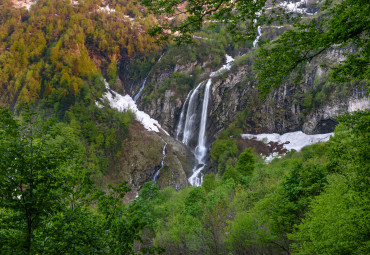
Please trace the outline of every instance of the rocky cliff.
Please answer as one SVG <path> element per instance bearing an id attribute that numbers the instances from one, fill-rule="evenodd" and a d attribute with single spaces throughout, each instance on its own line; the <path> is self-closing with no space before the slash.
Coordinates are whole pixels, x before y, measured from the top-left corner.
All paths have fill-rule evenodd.
<path id="1" fill-rule="evenodd" d="M 323 55 L 306 65 L 301 73 L 293 73 L 280 88 L 273 90 L 265 99 L 261 98 L 255 85 L 255 77 L 252 70 L 253 60 L 253 50 L 236 60 L 231 70 L 213 79 L 212 84 L 207 126 L 209 141 L 212 142 L 219 132 L 227 127 L 233 122 L 238 120 L 244 131 L 250 133 L 272 132 L 279 133 L 301 130 L 308 134 L 332 132 L 337 124 L 335 117 L 344 111 L 351 111 L 370 107 L 369 99 L 365 95 L 365 91 L 360 84 L 334 84 L 329 81 L 329 67 L 344 59 L 344 53 L 349 49 L 340 49 L 333 47 Z M 189 61 L 182 65 L 178 63 L 169 68 L 150 74 L 147 81 L 151 86 L 152 90 L 146 90 L 138 101 L 141 108 L 157 120 L 175 137 L 180 114 L 187 94 L 190 90 L 209 74 L 212 69 L 205 63 L 193 62 Z M 161 88 L 159 87 L 175 73 L 181 73 L 190 77 L 195 76 L 195 70 L 199 66 L 202 71 L 193 84 L 184 84 L 185 90 L 182 94 L 178 93 L 179 88 L 167 87 L 159 96 L 145 97 Z M 197 111 L 201 111 L 204 85 L 199 92 Z M 295 82 L 297 75 L 301 75 L 299 82 Z M 199 120 L 196 125 L 195 130 L 199 129 Z"/>

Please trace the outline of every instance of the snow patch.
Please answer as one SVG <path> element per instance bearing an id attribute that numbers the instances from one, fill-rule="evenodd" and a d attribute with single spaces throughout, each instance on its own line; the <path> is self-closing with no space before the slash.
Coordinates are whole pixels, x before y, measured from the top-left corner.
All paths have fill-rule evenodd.
<path id="1" fill-rule="evenodd" d="M 78 0 L 72 0 L 71 3 L 72 6 L 78 6 L 79 4 Z"/>
<path id="2" fill-rule="evenodd" d="M 14 7 L 17 8 L 25 8 L 29 11 L 32 6 L 34 5 L 39 1 L 37 0 L 13 0 L 12 2 Z"/>
<path id="3" fill-rule="evenodd" d="M 100 7 L 99 5 L 98 10 L 101 11 L 108 13 L 108 14 L 115 13 L 115 9 L 111 9 L 109 6 L 109 3 L 108 5 L 104 7 Z"/>
<path id="4" fill-rule="evenodd" d="M 300 131 L 286 133 L 282 135 L 276 133 L 268 134 L 260 134 L 256 135 L 250 134 L 243 134 L 240 136 L 244 139 L 253 139 L 264 142 L 264 143 L 275 142 L 283 145 L 284 148 L 289 151 L 293 150 L 300 151 L 303 147 L 314 144 L 320 142 L 324 142 L 328 141 L 330 137 L 334 135 L 334 133 L 320 134 L 312 135 L 308 135 Z M 264 160 L 268 163 L 273 159 L 277 157 L 281 157 L 281 155 L 277 153 L 272 154 L 267 156 Z"/>
<path id="5" fill-rule="evenodd" d="M 213 41 L 214 39 L 202 37 L 200 36 L 193 35 L 192 38 L 204 40 L 208 40 L 206 41 L 210 40 Z"/>
<path id="6" fill-rule="evenodd" d="M 301 7 L 306 5 L 306 0 L 302 0 L 299 2 L 283 2 L 278 6 L 284 9 L 289 12 L 292 12 L 302 14 L 310 14 L 308 13 L 307 12 L 307 8 L 305 8 Z"/>
<path id="7" fill-rule="evenodd" d="M 136 116 L 136 120 L 140 122 L 147 130 L 157 132 L 161 130 L 168 135 L 169 135 L 161 126 L 158 121 L 153 119 L 146 113 L 138 109 L 136 104 L 132 98 L 128 95 L 123 96 L 110 89 L 109 85 L 105 79 L 104 81 L 107 91 L 103 96 L 103 100 L 104 99 L 108 100 L 110 107 L 116 109 L 121 112 L 132 111 Z M 95 103 L 100 109 L 101 104 L 98 102 Z"/>
<path id="8" fill-rule="evenodd" d="M 264 159 L 266 163 L 270 163 L 273 159 L 277 158 L 281 158 L 282 155 L 277 152 L 275 152 L 265 157 L 264 158 Z"/>
<path id="9" fill-rule="evenodd" d="M 125 16 L 123 17 L 131 22 L 134 22 L 135 20 L 135 18 L 133 18 L 127 15 L 123 15 Z"/>

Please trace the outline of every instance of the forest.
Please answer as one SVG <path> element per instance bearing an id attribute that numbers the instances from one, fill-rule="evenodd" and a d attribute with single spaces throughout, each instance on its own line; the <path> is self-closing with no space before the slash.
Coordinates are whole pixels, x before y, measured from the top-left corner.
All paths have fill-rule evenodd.
<path id="1" fill-rule="evenodd" d="M 139 192 L 139 196 L 127 204 L 121 200 L 129 190 L 125 182 L 100 188 L 91 180 L 91 172 L 83 166 L 83 148 L 72 129 L 67 125 L 52 119 L 45 122 L 39 120 L 34 112 L 27 109 L 21 118 L 14 118 L 8 109 L 2 108 L 0 117 L 1 189 L 0 245 L 2 254 L 132 254 L 136 253 L 181 254 L 367 254 L 369 250 L 369 165 L 369 140 L 370 114 L 369 110 L 341 116 L 334 136 L 327 142 L 306 147 L 300 152 L 290 151 L 282 159 L 277 158 L 267 165 L 249 149 L 239 153 L 235 139 L 227 137 L 236 130 L 227 130 L 212 147 L 212 158 L 225 173 L 205 175 L 202 187 L 186 187 L 177 192 L 172 186 L 162 190 L 153 182 L 147 182 Z"/>
<path id="2" fill-rule="evenodd" d="M 105 91 L 104 79 L 115 90 L 123 91 L 118 68 L 123 63 L 131 69 L 126 75 L 133 81 L 141 81 L 148 75 L 155 75 L 179 62 L 198 61 L 207 70 L 220 66 L 227 51 L 248 52 L 234 64 L 253 59 L 256 84 L 262 100 L 272 91 L 301 71 L 303 67 L 333 45 L 352 48 L 346 59 L 331 70 L 330 85 L 340 87 L 344 83 L 365 89 L 367 97 L 370 71 L 369 20 L 370 4 L 363 0 L 323 1 L 322 14 L 303 20 L 299 16 L 279 12 L 263 12 L 256 16 L 267 1 L 190 1 L 183 14 L 181 1 L 82 0 L 40 0 L 29 8 L 14 8 L 12 0 L 3 0 L 0 4 L 0 254 L 344 254 L 370 254 L 370 110 L 339 114 L 334 134 L 328 142 L 307 146 L 298 152 L 293 150 L 267 164 L 253 148 L 241 146 L 239 139 L 247 122 L 248 109 L 242 109 L 236 119 L 218 135 L 210 148 L 210 169 L 214 172 L 205 175 L 201 187 L 187 186 L 178 190 L 171 186 L 162 189 L 152 180 L 141 186 L 136 198 L 127 196 L 131 189 L 126 181 L 104 178 L 118 169 L 123 159 L 122 152 L 129 144 L 135 124 L 135 114 L 130 111 L 122 112 L 95 104 Z M 154 98 L 161 98 L 168 88 L 173 89 L 175 97 L 184 98 L 205 73 L 198 65 L 190 74 L 175 72 L 157 87 L 151 83 L 144 91 L 143 105 L 148 105 Z M 294 27 L 260 41 L 261 47 L 252 52 L 252 42 L 259 26 L 284 24 Z M 315 104 L 323 104 L 326 95 L 309 94 L 304 97 L 306 108 L 315 111 Z M 157 62 L 163 52 L 167 53 L 162 63 Z M 194 41 L 194 34 L 206 40 Z M 325 86 L 327 93 L 335 88 Z M 234 10 L 240 11 L 244 15 L 236 15 Z"/>

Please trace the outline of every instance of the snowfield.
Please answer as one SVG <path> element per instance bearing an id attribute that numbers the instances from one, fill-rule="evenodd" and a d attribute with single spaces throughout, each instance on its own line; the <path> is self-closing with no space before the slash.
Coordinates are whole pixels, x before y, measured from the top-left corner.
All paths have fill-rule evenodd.
<path id="1" fill-rule="evenodd" d="M 314 144 L 320 142 L 324 142 L 328 141 L 330 137 L 334 135 L 334 133 L 320 134 L 312 135 L 308 135 L 300 131 L 293 132 L 287 133 L 280 135 L 276 133 L 268 134 L 260 134 L 256 135 L 248 134 L 243 134 L 240 136 L 244 139 L 253 139 L 264 142 L 264 143 L 275 142 L 282 144 L 285 149 L 289 151 L 293 150 L 300 151 L 303 147 Z M 282 155 L 275 153 L 269 155 L 265 158 L 266 162 L 270 162 L 273 159 Z"/>
<path id="2" fill-rule="evenodd" d="M 148 131 L 160 132 L 160 129 L 168 135 L 169 135 L 161 126 L 158 121 L 153 119 L 146 113 L 138 109 L 136 104 L 132 98 L 128 95 L 123 96 L 110 89 L 109 84 L 104 80 L 107 91 L 103 96 L 103 101 L 104 99 L 108 100 L 110 107 L 116 109 L 121 112 L 131 111 L 136 115 L 136 120 L 140 122 Z M 103 107 L 100 102 L 96 102 L 96 104 L 99 108 Z"/>

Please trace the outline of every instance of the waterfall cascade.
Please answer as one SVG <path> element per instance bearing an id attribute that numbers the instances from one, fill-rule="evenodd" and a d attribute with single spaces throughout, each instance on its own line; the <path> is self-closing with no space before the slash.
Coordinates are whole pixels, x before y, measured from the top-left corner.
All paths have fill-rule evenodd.
<path id="1" fill-rule="evenodd" d="M 150 72 L 149 72 L 145 78 L 142 84 L 142 85 L 139 90 L 134 97 L 133 100 L 136 102 L 140 96 L 144 88 L 145 88 L 146 82 L 149 76 Z"/>
<path id="2" fill-rule="evenodd" d="M 208 106 L 210 98 L 210 90 L 212 83 L 212 78 L 227 70 L 231 69 L 231 63 L 235 60 L 230 56 L 226 54 L 226 64 L 222 66 L 219 70 L 211 73 L 209 78 L 205 85 L 200 122 L 197 145 L 194 150 L 194 155 L 196 160 L 196 164 L 193 169 L 193 173 L 189 179 L 190 184 L 194 186 L 201 186 L 203 179 L 202 169 L 203 170 L 206 164 L 208 151 L 207 144 L 207 135 L 206 130 L 208 114 Z M 180 115 L 180 119 L 177 128 L 177 138 L 178 140 L 183 130 L 183 137 L 182 142 L 187 145 L 189 145 L 190 140 L 194 137 L 195 125 L 197 119 L 197 115 L 198 93 L 200 88 L 206 81 L 202 81 L 193 91 L 190 91 L 184 103 L 183 108 Z M 183 119 L 185 115 L 185 111 L 187 100 L 189 101 L 186 113 L 185 123 L 183 124 L 184 120 Z"/>
<path id="3" fill-rule="evenodd" d="M 186 105 L 192 93 L 192 89 L 188 94 L 184 103 L 181 111 L 179 120 L 176 131 L 176 139 L 179 140 L 180 135 L 183 130 L 184 126 L 184 118 L 186 109 Z"/>
<path id="4" fill-rule="evenodd" d="M 210 92 L 210 87 L 212 83 L 211 77 L 207 82 L 205 88 L 202 109 L 201 119 L 197 146 L 194 154 L 198 164 L 194 167 L 192 176 L 189 178 L 189 182 L 194 186 L 200 186 L 203 180 L 203 175 L 201 172 L 205 166 L 207 153 L 206 140 L 206 127 L 208 114 L 208 107 Z"/>
<path id="5" fill-rule="evenodd" d="M 261 36 L 261 26 L 258 26 L 257 31 L 257 36 L 255 40 L 253 42 L 253 47 L 255 48 L 257 45 Z"/>
<path id="6" fill-rule="evenodd" d="M 196 109 L 197 99 L 198 93 L 200 86 L 204 84 L 204 82 L 201 82 L 193 91 L 190 96 L 186 116 L 183 134 L 183 138 L 182 141 L 185 145 L 189 145 L 189 142 L 193 135 L 195 121 L 197 116 Z"/>
<path id="7" fill-rule="evenodd" d="M 165 144 L 164 145 L 162 150 L 162 154 L 163 156 L 161 161 L 160 166 L 157 171 L 156 170 L 153 178 L 153 181 L 156 183 L 158 179 L 158 174 L 159 176 L 160 171 L 163 167 L 165 162 L 166 152 L 167 142 L 162 138 L 161 138 Z"/>
<path id="8" fill-rule="evenodd" d="M 139 90 L 133 98 L 134 102 L 136 102 L 139 98 L 142 92 L 145 87 L 147 80 L 151 72 L 151 69 L 146 76 Z M 165 53 L 163 53 L 160 57 L 157 62 L 158 63 L 160 62 Z"/>

